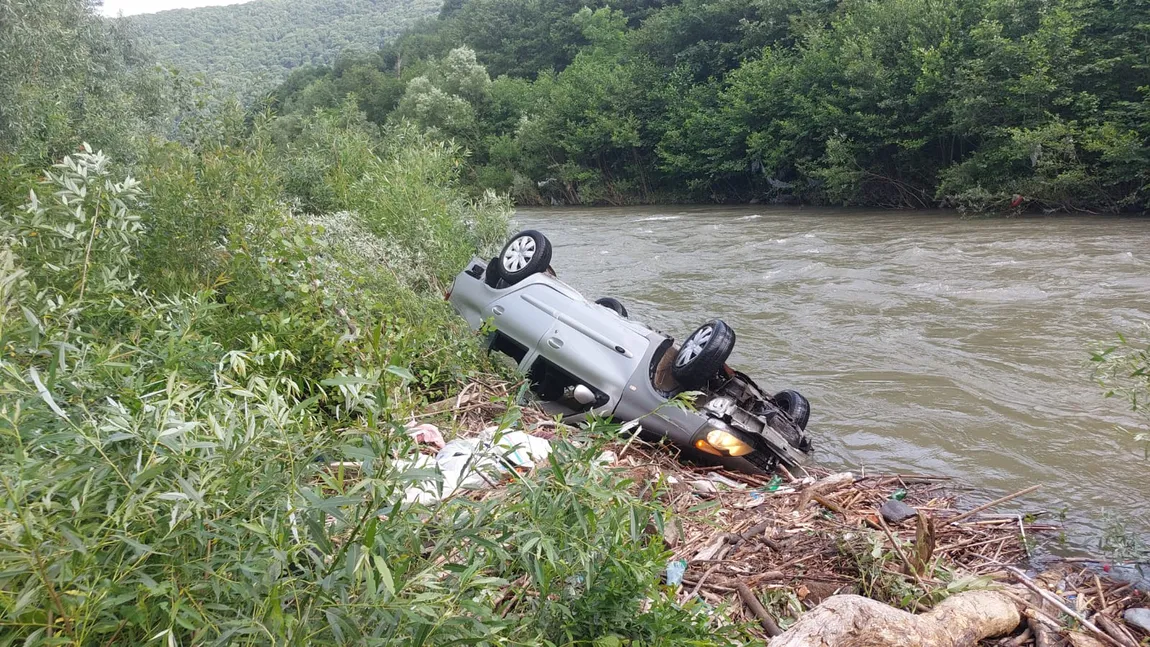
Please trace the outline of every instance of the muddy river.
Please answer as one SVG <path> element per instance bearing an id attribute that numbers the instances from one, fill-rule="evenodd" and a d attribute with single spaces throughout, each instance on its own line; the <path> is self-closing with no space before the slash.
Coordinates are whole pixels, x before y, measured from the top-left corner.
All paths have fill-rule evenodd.
<path id="1" fill-rule="evenodd" d="M 518 223 L 544 231 L 555 244 L 553 265 L 559 276 L 591 297 L 615 296 L 640 320 L 682 339 L 707 318 L 721 317 L 735 328 L 738 341 L 730 363 L 757 378 L 768 389 L 796 388 L 812 401 L 811 429 L 820 464 L 856 470 L 944 474 L 979 490 L 969 495 L 973 503 L 1040 483 L 1044 487 L 1019 507 L 1067 514 L 1065 543 L 1054 552 L 1096 552 L 1101 537 L 1124 526 L 1150 544 L 1150 465 L 1138 445 L 1115 426 L 1138 424 L 1119 400 L 1105 399 L 1092 378 L 1088 359 L 1092 346 L 1150 321 L 1150 219 L 1075 217 L 964 219 L 950 213 L 910 213 L 764 207 L 646 207 L 619 209 L 528 209 L 517 212 Z"/>

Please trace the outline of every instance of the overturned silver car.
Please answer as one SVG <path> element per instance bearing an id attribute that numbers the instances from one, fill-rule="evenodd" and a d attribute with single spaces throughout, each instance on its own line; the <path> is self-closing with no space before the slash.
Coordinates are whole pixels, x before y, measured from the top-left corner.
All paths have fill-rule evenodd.
<path id="1" fill-rule="evenodd" d="M 592 302 L 558 279 L 550 269 L 551 243 L 542 233 L 530 230 L 513 235 L 498 257 L 487 260 L 476 257 L 455 279 L 447 299 L 474 329 L 492 330 L 487 339 L 489 350 L 510 356 L 526 376 L 545 410 L 575 423 L 589 415 L 639 421 L 645 438 L 671 441 L 690 459 L 704 463 L 718 463 L 743 472 L 768 472 L 780 464 L 793 467 L 804 462 L 812 446 L 805 432 L 809 416 L 809 403 L 801 394 L 789 390 L 769 395 L 748 376 L 725 365 L 735 343 L 735 332 L 718 318 L 703 324 L 679 346 L 668 336 L 629 319 L 623 305 L 611 297 Z M 693 411 L 669 404 L 669 400 L 685 392 L 698 392 Z"/>

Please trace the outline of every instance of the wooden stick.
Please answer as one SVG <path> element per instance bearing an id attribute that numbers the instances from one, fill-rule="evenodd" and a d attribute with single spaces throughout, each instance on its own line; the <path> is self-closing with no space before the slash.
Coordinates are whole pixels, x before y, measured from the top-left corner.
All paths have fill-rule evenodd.
<path id="1" fill-rule="evenodd" d="M 1035 643 L 1036 647 L 1057 647 L 1056 634 L 1047 623 L 1041 620 L 1033 613 L 1036 610 L 1032 608 L 1027 610 L 1028 624 L 1034 633 Z"/>
<path id="2" fill-rule="evenodd" d="M 1035 623 L 1043 623 L 1053 627 L 1059 627 L 1060 623 L 1056 620 L 1052 618 L 1046 613 L 1034 605 L 1034 602 L 1023 597 L 1022 596 L 1007 589 L 999 589 L 998 592 L 1012 599 L 1024 609 L 1024 614 L 1031 622 L 1030 627 L 1033 628 Z"/>
<path id="3" fill-rule="evenodd" d="M 754 594 L 747 585 L 738 581 L 735 585 L 738 593 L 744 604 L 759 620 L 760 624 L 770 637 L 775 637 L 781 635 L 782 631 L 775 621 L 762 605 Z"/>
<path id="4" fill-rule="evenodd" d="M 766 544 L 768 547 L 777 552 L 782 552 L 782 546 L 777 542 L 769 538 L 762 536 L 767 528 L 771 525 L 771 522 L 767 521 L 757 524 L 739 535 L 734 535 L 728 538 L 728 542 L 735 546 L 739 545 L 743 542 L 758 536 L 759 540 Z"/>
<path id="5" fill-rule="evenodd" d="M 901 548 L 884 520 L 880 514 L 879 519 L 882 529 L 890 540 L 894 549 L 905 565 L 910 574 L 912 575 L 924 592 L 930 592 L 924 583 L 916 570 Z"/>
<path id="6" fill-rule="evenodd" d="M 715 564 L 702 575 L 695 585 L 692 591 L 687 596 L 688 600 L 694 597 L 699 591 L 708 577 L 723 564 L 721 562 Z"/>
<path id="7" fill-rule="evenodd" d="M 811 484 L 802 490 L 796 508 L 800 510 L 804 509 L 815 495 L 827 495 L 854 483 L 855 481 L 853 474 L 849 472 L 843 472 L 830 475 Z"/>
<path id="8" fill-rule="evenodd" d="M 1121 643 L 1130 647 L 1138 647 L 1138 644 L 1128 632 L 1102 613 L 1096 613 L 1094 617 L 1099 627 Z"/>
<path id="9" fill-rule="evenodd" d="M 707 581 L 704 588 L 727 593 L 735 592 L 734 588 L 718 583 L 711 581 Z M 694 579 L 685 576 L 682 582 L 685 585 L 693 585 L 698 583 L 698 581 Z"/>
<path id="10" fill-rule="evenodd" d="M 948 521 L 949 524 L 954 524 L 962 520 L 970 517 L 980 512 L 1037 490 L 1042 486 L 1040 485 L 1035 485 L 1014 493 L 989 502 L 957 516 Z"/>
<path id="11" fill-rule="evenodd" d="M 952 480 L 952 477 L 946 476 L 939 476 L 919 474 L 874 474 L 872 475 L 863 475 L 857 480 L 887 479 L 913 481 L 945 481 Z"/>
<path id="12" fill-rule="evenodd" d="M 1128 647 L 1112 637 L 1065 604 L 1061 599 L 1037 585 L 1019 569 L 1011 566 L 1005 566 L 1023 585 L 1030 589 L 1062 611 L 1078 621 L 1082 625 L 1104 641 L 1118 647 Z"/>

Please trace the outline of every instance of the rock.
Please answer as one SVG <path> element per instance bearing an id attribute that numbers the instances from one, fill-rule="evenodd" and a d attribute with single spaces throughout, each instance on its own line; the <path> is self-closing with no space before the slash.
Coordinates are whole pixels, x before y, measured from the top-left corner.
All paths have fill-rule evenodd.
<path id="1" fill-rule="evenodd" d="M 918 510 L 898 500 L 890 499 L 883 503 L 880 509 L 880 513 L 887 522 L 893 524 L 899 523 L 909 518 L 916 516 Z"/>
<path id="2" fill-rule="evenodd" d="M 1123 618 L 1127 623 L 1144 631 L 1150 632 L 1150 609 L 1146 608 L 1130 608 L 1125 611 Z"/>

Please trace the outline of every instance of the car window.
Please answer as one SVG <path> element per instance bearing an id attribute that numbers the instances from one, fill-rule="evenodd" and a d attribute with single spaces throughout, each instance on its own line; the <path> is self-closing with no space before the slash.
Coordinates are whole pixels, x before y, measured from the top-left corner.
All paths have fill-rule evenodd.
<path id="1" fill-rule="evenodd" d="M 513 340 L 505 335 L 501 332 L 496 331 L 493 336 L 490 348 L 493 351 L 497 351 L 514 359 L 516 364 L 522 361 L 526 355 L 528 350 L 525 346 Z"/>
<path id="2" fill-rule="evenodd" d="M 528 372 L 528 379 L 531 384 L 532 391 L 542 402 L 550 403 L 549 411 L 571 414 L 585 412 L 608 403 L 609 396 L 590 382 L 577 377 L 543 357 L 538 357 L 532 364 Z M 587 387 L 595 397 L 592 402 L 580 402 L 576 397 L 575 388 L 580 386 Z"/>

